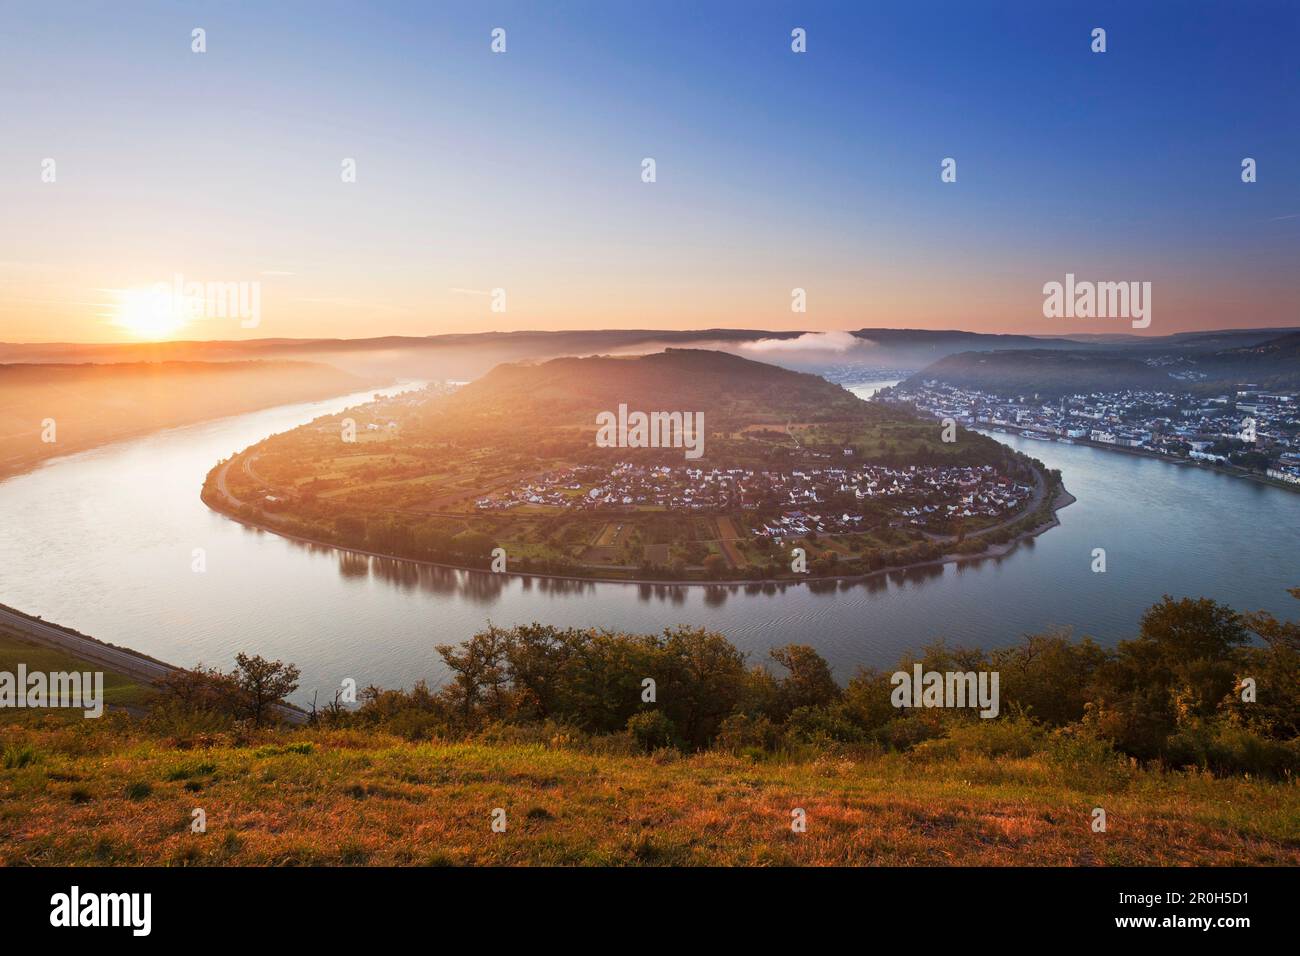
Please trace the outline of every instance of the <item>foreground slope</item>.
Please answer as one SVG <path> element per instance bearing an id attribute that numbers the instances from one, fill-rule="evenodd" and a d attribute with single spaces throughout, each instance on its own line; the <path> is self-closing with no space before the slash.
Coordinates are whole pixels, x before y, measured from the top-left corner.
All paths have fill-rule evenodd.
<path id="1" fill-rule="evenodd" d="M 97 734 L 66 728 L 9 738 L 0 775 L 0 862 L 9 865 L 128 864 L 186 865 L 403 865 L 508 864 L 837 865 L 1300 865 L 1300 792 L 1291 784 L 1136 770 L 1125 764 L 1071 767 L 1043 757 L 985 756 L 976 753 L 763 760 L 713 753 L 685 757 L 602 754 L 572 747 L 559 737 L 537 742 L 411 743 L 377 733 L 304 731 L 185 751 L 123 731 Z M 1092 832 L 1092 810 L 1099 805 L 1107 811 L 1107 832 Z M 791 832 L 793 808 L 806 810 L 807 832 Z M 195 807 L 207 815 L 207 833 L 190 832 Z M 507 832 L 491 831 L 493 809 L 506 810 Z"/>

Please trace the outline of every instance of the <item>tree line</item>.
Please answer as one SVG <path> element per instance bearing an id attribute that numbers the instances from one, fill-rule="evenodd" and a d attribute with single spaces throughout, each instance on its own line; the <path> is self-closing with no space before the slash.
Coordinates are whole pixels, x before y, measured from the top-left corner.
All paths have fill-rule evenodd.
<path id="1" fill-rule="evenodd" d="M 1300 768 L 1300 622 L 1279 620 L 1267 612 L 1240 613 L 1210 598 L 1164 598 L 1142 614 L 1137 635 L 1106 650 L 1089 638 L 1077 642 L 1064 633 L 1030 635 L 1014 646 L 988 651 L 936 643 L 899 662 L 898 671 L 998 672 L 1001 716 L 986 721 L 973 710 L 894 706 L 890 672 L 863 667 L 842 687 L 814 648 L 794 643 L 770 651 L 770 663 L 753 664 L 721 634 L 697 627 L 679 627 L 648 635 L 532 623 L 509 628 L 489 626 L 461 644 L 436 646 L 452 677 L 436 691 L 422 682 L 409 689 L 363 688 L 357 707 L 345 707 L 337 698 L 311 714 L 313 724 L 376 728 L 412 739 L 457 739 L 505 726 L 543 726 L 578 735 L 624 739 L 638 749 L 696 751 L 716 748 L 760 754 L 811 748 L 872 748 L 903 751 L 959 740 L 1000 741 L 1001 752 L 1028 753 L 1044 748 L 1089 748 L 1170 766 L 1285 776 Z M 275 704 L 297 687 L 293 666 L 240 655 L 236 673 L 198 669 L 165 684 L 157 708 L 168 715 L 201 713 L 213 720 L 273 721 Z"/>

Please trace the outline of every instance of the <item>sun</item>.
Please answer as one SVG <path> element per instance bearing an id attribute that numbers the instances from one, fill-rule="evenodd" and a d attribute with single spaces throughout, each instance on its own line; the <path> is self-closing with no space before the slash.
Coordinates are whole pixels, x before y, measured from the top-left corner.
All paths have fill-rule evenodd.
<path id="1" fill-rule="evenodd" d="M 173 336 L 190 322 L 192 311 L 186 301 L 175 297 L 170 287 L 163 285 L 156 288 L 132 289 L 116 291 L 117 300 L 113 308 L 113 324 L 141 339 L 163 339 Z"/>

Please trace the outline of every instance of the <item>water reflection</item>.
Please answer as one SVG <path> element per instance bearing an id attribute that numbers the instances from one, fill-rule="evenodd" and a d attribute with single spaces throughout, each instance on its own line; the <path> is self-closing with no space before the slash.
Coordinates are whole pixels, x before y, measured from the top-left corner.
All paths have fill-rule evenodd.
<path id="1" fill-rule="evenodd" d="M 542 594 L 555 597 L 571 597 L 595 593 L 598 581 L 532 575 L 504 574 L 445 566 L 412 560 L 344 550 L 309 542 L 290 540 L 291 545 L 313 553 L 328 553 L 336 555 L 339 574 L 346 579 L 370 579 L 406 592 L 417 590 L 429 595 L 454 597 L 485 605 L 496 603 L 509 588 L 516 587 L 525 594 L 535 589 Z M 680 603 L 684 598 L 679 587 L 642 585 L 641 597 L 646 601 L 653 597 Z"/>
<path id="2" fill-rule="evenodd" d="M 933 563 L 874 573 L 866 577 L 818 578 L 796 581 L 728 582 L 707 583 L 615 582 L 535 575 L 499 573 L 443 566 L 414 560 L 367 554 L 294 539 L 284 539 L 291 547 L 312 553 L 336 556 L 339 576 L 346 580 L 370 579 L 406 592 L 417 590 L 430 595 L 454 597 L 485 605 L 495 603 L 511 588 L 556 597 L 594 595 L 598 588 L 632 589 L 641 603 L 657 602 L 679 607 L 687 602 L 692 592 L 699 592 L 704 606 L 712 609 L 723 608 L 733 596 L 775 596 L 797 588 L 819 597 L 861 589 L 870 595 L 887 591 L 891 582 L 896 586 L 915 585 L 944 577 L 946 565 Z M 997 565 L 1009 560 L 1013 552 L 1003 554 L 960 558 L 949 564 L 959 574 L 985 563 Z M 1032 538 L 1019 545 L 1032 548 Z"/>

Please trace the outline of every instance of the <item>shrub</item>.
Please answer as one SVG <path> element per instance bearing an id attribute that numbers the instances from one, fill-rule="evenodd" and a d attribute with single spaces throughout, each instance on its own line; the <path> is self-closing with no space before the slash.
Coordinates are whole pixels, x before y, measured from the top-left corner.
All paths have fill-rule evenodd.
<path id="1" fill-rule="evenodd" d="M 1 760 L 5 769 L 21 769 L 38 761 L 39 753 L 35 748 L 28 744 L 10 744 L 5 746 Z"/>
<path id="2" fill-rule="evenodd" d="M 1056 730 L 1049 737 L 1046 750 L 1050 764 L 1057 768 L 1064 781 L 1070 786 L 1103 788 L 1116 787 L 1129 778 L 1132 768 L 1116 750 L 1110 741 L 1098 733 L 1095 725 L 1085 722 Z"/>
<path id="3" fill-rule="evenodd" d="M 299 741 L 280 746 L 268 745 L 258 747 L 252 755 L 256 758 L 264 758 L 289 754 L 310 755 L 314 750 L 314 746 L 311 742 Z"/>
<path id="4" fill-rule="evenodd" d="M 643 710 L 631 716 L 627 722 L 627 731 L 643 750 L 649 752 L 678 745 L 674 724 L 661 710 Z"/>
<path id="5" fill-rule="evenodd" d="M 781 730 L 765 715 L 752 716 L 738 712 L 722 722 L 715 746 L 720 749 L 743 754 L 751 751 L 768 752 L 775 750 L 780 740 Z"/>
<path id="6" fill-rule="evenodd" d="M 159 736 L 172 738 L 182 747 L 191 746 L 197 739 L 211 736 L 229 730 L 234 722 L 232 715 L 213 709 L 193 706 L 187 702 L 160 698 L 155 701 L 146 719 L 146 724 L 151 732 Z"/>
<path id="7" fill-rule="evenodd" d="M 786 724 L 786 740 L 792 744 L 856 743 L 864 740 L 865 734 L 848 717 L 841 706 L 821 707 L 804 707 L 796 708 L 791 714 Z"/>
<path id="8" fill-rule="evenodd" d="M 143 781 L 139 781 L 129 784 L 125 789 L 125 794 L 128 799 L 135 801 L 143 800 L 150 796 L 153 791 L 151 785 Z"/>
<path id="9" fill-rule="evenodd" d="M 1277 741 L 1266 738 L 1247 728 L 1224 722 L 1214 722 L 1201 727 L 1181 731 L 1168 739 L 1165 750 L 1165 760 L 1176 767 L 1198 767 L 1220 775 L 1241 773 L 1280 778 L 1300 772 L 1300 749 L 1295 741 Z"/>
<path id="10" fill-rule="evenodd" d="M 877 732 L 876 736 L 880 742 L 891 749 L 903 751 L 909 750 L 926 740 L 942 736 L 943 728 L 939 721 L 926 714 L 910 714 L 888 722 Z"/>
<path id="11" fill-rule="evenodd" d="M 216 769 L 215 764 L 208 762 L 193 764 L 185 764 L 174 768 L 165 776 L 167 781 L 178 781 L 187 780 L 193 777 L 210 775 L 214 773 Z"/>
<path id="12" fill-rule="evenodd" d="M 1047 738 L 1046 731 L 1041 724 L 1024 715 L 997 719 L 954 720 L 950 722 L 945 736 L 923 742 L 916 747 L 917 754 L 932 756 L 974 753 L 990 757 L 1005 756 L 1023 758 L 1042 750 Z"/>
<path id="13" fill-rule="evenodd" d="M 827 662 L 810 646 L 791 644 L 770 650 L 770 657 L 788 671 L 788 675 L 777 682 L 778 706 L 782 714 L 788 714 L 801 707 L 825 707 L 838 700 L 843 693 L 834 680 Z"/>

